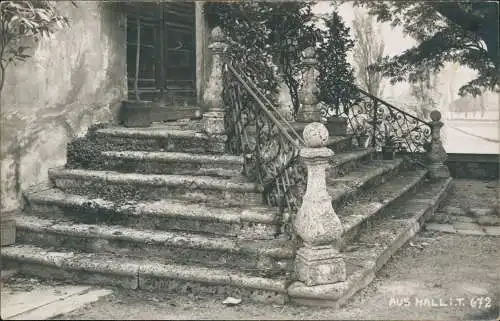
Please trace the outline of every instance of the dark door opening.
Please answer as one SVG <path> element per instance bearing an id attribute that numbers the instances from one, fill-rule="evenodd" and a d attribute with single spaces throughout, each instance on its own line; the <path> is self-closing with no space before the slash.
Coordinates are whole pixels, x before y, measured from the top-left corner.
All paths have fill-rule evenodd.
<path id="1" fill-rule="evenodd" d="M 168 120 L 193 117 L 197 110 L 196 105 L 196 54 L 195 31 L 195 15 L 194 2 L 170 3 L 136 3 L 128 8 L 127 17 L 127 55 L 128 99 L 135 100 L 134 83 L 137 76 L 138 79 L 139 96 L 141 100 L 153 101 L 158 108 L 154 116 L 155 120 Z M 137 25 L 140 25 L 140 43 L 139 72 L 136 76 Z"/>

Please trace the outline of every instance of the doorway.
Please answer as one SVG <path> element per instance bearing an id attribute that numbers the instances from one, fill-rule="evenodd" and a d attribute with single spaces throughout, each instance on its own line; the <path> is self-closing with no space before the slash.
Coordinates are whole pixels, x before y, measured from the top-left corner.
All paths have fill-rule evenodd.
<path id="1" fill-rule="evenodd" d="M 128 100 L 135 100 L 137 96 L 134 89 L 137 77 L 138 92 L 140 100 L 153 101 L 155 105 L 153 119 L 157 121 L 174 120 L 182 118 L 195 118 L 199 112 L 197 105 L 196 84 L 196 53 L 195 6 L 194 2 L 181 2 L 159 3 L 153 2 L 149 3 L 136 3 L 128 8 L 127 15 L 127 63 L 128 89 Z M 139 46 L 139 71 L 136 76 L 137 49 Z M 139 32 L 139 45 L 138 41 L 138 30 Z"/>

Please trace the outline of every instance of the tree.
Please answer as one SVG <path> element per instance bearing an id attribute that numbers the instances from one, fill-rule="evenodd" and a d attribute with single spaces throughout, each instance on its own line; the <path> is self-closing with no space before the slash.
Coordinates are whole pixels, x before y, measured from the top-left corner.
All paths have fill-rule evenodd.
<path id="1" fill-rule="evenodd" d="M 217 25 L 223 28 L 231 40 L 231 59 L 239 65 L 257 84 L 260 89 L 271 96 L 276 95 L 279 82 L 279 78 L 272 65 L 277 66 L 289 90 L 295 114 L 299 108 L 298 92 L 301 69 L 301 55 L 303 50 L 309 47 L 316 47 L 320 75 L 318 80 L 321 91 L 321 98 L 325 103 L 338 107 L 345 98 L 351 98 L 352 87 L 346 86 L 345 82 L 350 83 L 354 81 L 353 71 L 346 59 L 348 50 L 352 48 L 352 41 L 349 37 L 349 30 L 344 24 L 340 16 L 335 12 L 323 19 L 327 30 L 320 29 L 311 9 L 312 2 L 255 2 L 245 1 L 236 3 L 206 2 L 204 9 L 211 29 Z"/>
<path id="2" fill-rule="evenodd" d="M 392 57 L 386 57 L 373 68 L 383 72 L 385 76 L 390 77 L 392 83 L 403 81 L 417 82 L 427 69 L 437 72 L 442 69 L 446 62 L 456 62 L 477 71 L 479 75 L 459 89 L 459 94 L 463 96 L 467 94 L 478 95 L 486 89 L 499 91 L 499 76 L 500 72 L 499 61 L 499 32 L 498 28 L 499 16 L 498 3 L 491 1 L 464 1 L 460 2 L 442 1 L 386 1 L 356 0 L 353 4 L 367 7 L 370 14 L 376 16 L 379 22 L 391 22 L 392 26 L 401 26 L 404 32 L 417 40 L 418 44 L 399 55 Z"/>
<path id="3" fill-rule="evenodd" d="M 350 29 L 345 25 L 340 15 L 335 10 L 328 16 L 323 18 L 326 28 L 321 42 L 318 49 L 318 66 L 319 76 L 318 83 L 320 91 L 320 99 L 327 107 L 326 114 L 327 118 L 343 113 L 347 114 L 352 105 L 359 99 L 359 92 L 353 85 L 355 81 L 354 71 L 347 59 L 347 55 L 354 45 L 354 41 L 350 38 L 349 33 Z"/>
<path id="4" fill-rule="evenodd" d="M 413 107 L 414 111 L 419 118 L 423 119 L 427 119 L 429 116 L 431 111 L 437 107 L 437 103 L 436 99 L 438 94 L 436 90 L 437 84 L 437 79 L 436 75 L 431 73 L 432 72 L 428 69 L 420 73 L 421 77 L 416 81 L 412 83 L 410 88 L 411 94 L 415 99 L 417 103 Z"/>
<path id="5" fill-rule="evenodd" d="M 383 58 L 385 45 L 383 41 L 378 35 L 375 29 L 373 18 L 356 10 L 354 21 L 353 19 L 354 38 L 356 39 L 356 43 L 354 47 L 354 61 L 356 65 L 356 76 L 361 85 L 366 91 L 375 96 L 382 96 L 382 90 L 381 86 L 383 77 L 382 72 L 368 68 Z"/>
<path id="6" fill-rule="evenodd" d="M 0 69 L 1 73 L 0 78 L 0 97 L 5 81 L 5 73 L 8 66 L 16 63 L 25 61 L 29 56 L 26 51 L 30 48 L 25 45 L 26 40 L 30 38 L 36 41 L 45 36 L 48 36 L 56 31 L 69 25 L 69 19 L 59 13 L 55 6 L 55 1 L 4 1 L 0 2 Z"/>

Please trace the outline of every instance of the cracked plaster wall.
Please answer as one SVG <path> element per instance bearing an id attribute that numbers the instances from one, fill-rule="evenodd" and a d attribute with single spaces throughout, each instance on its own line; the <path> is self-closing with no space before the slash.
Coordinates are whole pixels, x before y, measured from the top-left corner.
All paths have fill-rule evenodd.
<path id="1" fill-rule="evenodd" d="M 21 206 L 19 191 L 30 186 L 48 181 L 47 170 L 52 167 L 64 165 L 66 157 L 66 144 L 73 138 L 84 134 L 90 125 L 102 122 L 115 121 L 120 103 L 126 96 L 126 24 L 124 16 L 114 8 L 95 1 L 78 1 L 78 7 L 73 7 L 70 2 L 61 2 L 57 4 L 61 12 L 72 19 L 71 27 L 56 32 L 51 39 L 45 39 L 37 43 L 32 43 L 31 57 L 23 63 L 8 67 L 1 102 L 1 212 L 15 210 Z"/>

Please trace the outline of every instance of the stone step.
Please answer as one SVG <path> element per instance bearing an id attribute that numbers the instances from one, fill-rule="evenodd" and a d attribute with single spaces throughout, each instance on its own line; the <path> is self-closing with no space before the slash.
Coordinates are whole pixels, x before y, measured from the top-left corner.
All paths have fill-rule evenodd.
<path id="1" fill-rule="evenodd" d="M 129 173 L 131 172 L 147 174 L 171 174 L 205 176 L 232 177 L 241 175 L 244 164 L 244 160 L 242 156 L 229 155 L 197 154 L 189 153 L 167 152 L 125 151 L 102 151 L 99 158 L 101 162 L 94 162 L 90 169 L 95 170 L 105 170 Z M 342 152 L 336 155 L 331 162 L 331 166 L 332 175 L 337 175 L 334 173 L 345 173 L 357 167 L 360 163 L 371 160 L 374 149 L 365 149 Z"/>
<path id="2" fill-rule="evenodd" d="M 340 152 L 335 154 L 331 159 L 329 163 L 329 166 L 326 171 L 326 176 L 331 178 L 334 177 L 344 176 L 348 173 L 357 168 L 362 164 L 373 160 L 373 156 L 375 152 L 374 148 L 359 149 L 357 148 L 349 151 Z"/>
<path id="3" fill-rule="evenodd" d="M 171 152 L 120 151 L 101 151 L 102 161 L 88 169 L 99 170 L 105 170 L 129 173 L 133 172 L 147 174 L 174 174 L 183 175 L 206 176 L 231 177 L 242 175 L 244 161 L 241 156 L 223 155 L 198 154 Z"/>
<path id="4" fill-rule="evenodd" d="M 21 274 L 46 278 L 70 281 L 86 284 L 97 284 L 101 286 L 119 286 L 124 288 L 166 292 L 174 295 L 201 294 L 208 294 L 222 299 L 228 296 L 238 297 L 246 301 L 252 301 L 283 304 L 287 301 L 286 289 L 288 282 L 284 276 L 271 278 L 255 276 L 234 269 L 212 268 L 165 263 L 148 259 L 135 259 L 114 254 L 84 253 L 60 251 L 28 245 L 16 245 L 2 248 L 1 257 L 2 268 L 18 268 Z"/>
<path id="5" fill-rule="evenodd" d="M 57 168 L 49 170 L 49 178 L 54 186 L 70 194 L 85 195 L 92 198 L 102 198 L 110 200 L 120 200 L 124 201 L 139 200 L 184 199 L 193 202 L 207 202 L 223 206 L 240 205 L 245 205 L 249 206 L 262 204 L 262 193 L 259 185 L 235 178 L 230 179 L 205 176 L 173 175 L 148 175 L 133 173 L 121 173 L 109 171 L 101 171 L 74 169 Z"/>
<path id="6" fill-rule="evenodd" d="M 444 179 L 432 182 L 426 182 L 414 197 L 391 204 L 386 210 L 390 214 L 386 219 L 377 221 L 371 226 L 366 228 L 358 240 L 351 245 L 349 250 L 342 252 L 346 263 L 347 277 L 346 281 L 333 284 L 313 286 L 309 287 L 301 282 L 293 282 L 288 289 L 288 294 L 291 302 L 303 305 L 337 308 L 345 304 L 355 293 L 369 285 L 374 279 L 378 270 L 385 265 L 392 255 L 417 233 L 422 227 L 424 219 L 432 215 L 446 193 L 452 179 Z M 399 211 L 403 208 L 404 212 Z"/>
<path id="7" fill-rule="evenodd" d="M 178 119 L 180 120 L 164 122 L 160 124 L 152 124 L 155 126 L 165 126 L 167 130 L 168 129 L 173 130 L 193 130 L 198 132 L 202 132 L 203 128 L 203 124 L 202 124 L 201 120 L 186 119 Z"/>
<path id="8" fill-rule="evenodd" d="M 403 171 L 383 184 L 376 187 L 365 193 L 358 195 L 354 201 L 343 206 L 336 211 L 339 217 L 343 227 L 343 245 L 347 245 L 357 238 L 363 230 L 363 227 L 367 226 L 376 220 L 383 219 L 387 209 L 391 204 L 407 196 L 411 197 L 411 192 L 416 191 L 419 186 L 424 182 L 427 170 L 413 170 L 409 171 Z"/>
<path id="9" fill-rule="evenodd" d="M 224 142 L 218 140 L 210 137 L 198 130 L 190 130 L 184 129 L 178 130 L 163 124 L 155 124 L 148 128 L 136 128 L 114 127 L 102 128 L 95 131 L 94 142 L 99 145 L 100 150 L 115 151 L 124 151 L 128 150 L 139 151 L 168 151 L 198 153 L 224 153 Z"/>
<path id="10" fill-rule="evenodd" d="M 265 207 L 217 207 L 178 200 L 142 201 L 137 202 L 131 201 L 121 202 L 65 193 L 55 188 L 45 188 L 41 186 L 32 188 L 24 194 L 25 202 L 24 213 L 51 219 L 71 219 L 81 223 L 90 224 L 108 224 L 119 225 L 144 229 L 152 229 L 168 231 L 185 231 L 238 237 L 242 239 L 274 239 L 276 231 L 277 210 Z"/>
<path id="11" fill-rule="evenodd" d="M 384 183 L 392 177 L 400 172 L 404 165 L 404 161 L 401 159 L 395 159 L 386 161 L 374 160 L 362 164 L 358 164 L 356 168 L 352 169 L 346 174 L 343 176 L 327 176 L 327 188 L 329 193 L 332 198 L 332 203 L 335 209 L 342 207 L 346 203 L 355 199 L 357 195 L 374 187 Z"/>
<path id="12" fill-rule="evenodd" d="M 332 149 L 335 153 L 339 153 L 351 151 L 353 148 L 353 142 L 352 144 L 353 139 L 352 135 L 348 135 L 346 136 L 330 136 L 327 143 L 326 147 Z"/>
<path id="13" fill-rule="evenodd" d="M 252 300 L 268 303 L 283 303 L 289 300 L 297 304 L 318 306 L 339 307 L 357 292 L 372 282 L 376 273 L 390 258 L 393 254 L 419 231 L 424 220 L 432 215 L 445 195 L 451 179 L 444 179 L 435 181 L 427 181 L 417 193 L 411 198 L 399 200 L 388 207 L 386 219 L 374 221 L 350 247 L 342 252 L 345 259 L 348 277 L 344 282 L 309 287 L 298 281 L 287 287 L 290 279 L 276 277 L 272 278 L 258 277 L 228 269 L 167 264 L 151 260 L 135 259 L 112 254 L 60 252 L 29 245 L 16 245 L 3 248 L 1 253 L 2 267 L 19 269 L 22 274 L 102 285 L 116 285 L 128 288 L 158 291 L 166 291 L 170 293 L 207 293 L 221 297 L 232 296 L 240 297 L 244 300 Z"/>
<path id="14" fill-rule="evenodd" d="M 184 232 L 171 232 L 152 230 L 142 230 L 120 226 L 89 224 L 81 224 L 68 220 L 62 221 L 45 219 L 33 216 L 21 215 L 16 218 L 17 235 L 16 242 L 23 244 L 33 244 L 47 248 L 52 247 L 58 249 L 91 253 L 113 253 L 129 257 L 148 259 L 160 258 L 165 262 L 177 264 L 196 265 L 211 267 L 217 267 L 236 268 L 251 273 L 271 275 L 293 270 L 294 253 L 290 242 L 277 240 L 255 241 L 242 240 L 235 238 L 209 236 Z"/>

